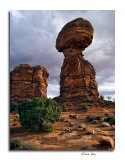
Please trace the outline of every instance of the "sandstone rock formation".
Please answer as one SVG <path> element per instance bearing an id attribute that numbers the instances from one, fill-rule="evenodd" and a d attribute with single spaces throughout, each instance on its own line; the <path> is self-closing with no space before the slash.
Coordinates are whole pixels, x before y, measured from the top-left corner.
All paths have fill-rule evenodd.
<path id="1" fill-rule="evenodd" d="M 48 70 L 44 67 L 39 65 L 37 66 L 32 67 L 31 65 L 27 64 L 20 64 L 19 66 L 15 67 L 15 69 L 14 70 L 10 72 L 10 104 L 13 104 L 15 102 L 19 103 L 25 101 L 27 99 L 33 99 L 35 97 L 43 97 L 43 96 L 47 97 L 47 93 L 48 79 L 49 74 Z"/>
<path id="2" fill-rule="evenodd" d="M 63 65 L 61 69 L 60 80 L 60 94 L 59 99 L 62 101 L 67 101 L 67 100 L 72 102 L 75 101 L 76 103 L 77 99 L 80 103 L 81 96 L 85 94 L 92 98 L 97 98 L 99 95 L 98 91 L 98 87 L 95 79 L 96 73 L 96 72 L 93 66 L 86 60 L 83 57 L 82 51 L 92 43 L 94 30 L 90 22 L 81 18 L 78 18 L 68 23 L 63 27 L 58 36 L 56 42 L 56 48 L 59 52 L 63 52 L 65 58 L 64 59 Z"/>

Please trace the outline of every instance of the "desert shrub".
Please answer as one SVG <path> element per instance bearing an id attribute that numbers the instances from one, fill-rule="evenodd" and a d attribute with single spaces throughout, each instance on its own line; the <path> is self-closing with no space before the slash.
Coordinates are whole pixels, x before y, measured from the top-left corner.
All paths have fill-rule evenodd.
<path id="1" fill-rule="evenodd" d="M 10 141 L 10 150 L 14 150 L 19 148 L 22 144 L 22 140 L 19 138 L 15 139 Z"/>
<path id="2" fill-rule="evenodd" d="M 107 117 L 110 115 L 107 113 L 103 114 Z"/>
<path id="3" fill-rule="evenodd" d="M 87 102 L 91 102 L 91 98 L 87 98 L 86 102 L 87 100 Z"/>
<path id="4" fill-rule="evenodd" d="M 108 115 L 106 119 L 105 117 L 105 121 L 111 123 L 111 124 L 115 124 L 115 116 L 113 115 Z"/>
<path id="5" fill-rule="evenodd" d="M 48 122 L 54 123 L 54 122 L 59 120 L 61 112 L 61 110 L 58 105 L 56 101 L 51 99 L 43 98 L 39 98 L 37 97 L 32 100 L 27 100 L 20 104 L 19 103 L 18 112 L 20 118 L 21 124 L 26 127 L 35 131 L 43 131 L 47 130 L 44 128 L 46 128 L 45 124 L 47 125 Z M 43 123 L 44 121 L 44 125 Z"/>
<path id="6" fill-rule="evenodd" d="M 23 142 L 23 143 L 19 148 L 18 150 L 36 150 L 35 146 L 30 143 L 27 143 Z"/>
<path id="7" fill-rule="evenodd" d="M 100 116 L 96 116 L 95 119 L 97 120 L 101 120 L 102 118 L 101 114 Z"/>
<path id="8" fill-rule="evenodd" d="M 98 107 L 99 106 L 96 102 L 95 105 L 95 107 Z"/>
<path id="9" fill-rule="evenodd" d="M 95 99 L 90 100 L 93 102 L 95 102 Z"/>
<path id="10" fill-rule="evenodd" d="M 110 123 L 114 125 L 115 125 L 115 117 L 112 117 L 112 119 L 110 119 Z"/>
<path id="11" fill-rule="evenodd" d="M 66 119 L 63 117 L 59 119 L 61 120 L 59 121 L 64 121 Z"/>
<path id="12" fill-rule="evenodd" d="M 66 102 L 65 105 L 71 107 L 72 105 L 72 103 L 68 102 Z"/>
<path id="13" fill-rule="evenodd" d="M 104 100 L 104 96 L 102 95 L 100 95 L 100 99 L 103 100 Z"/>
<path id="14" fill-rule="evenodd" d="M 86 98 L 87 97 L 87 93 L 85 93 L 84 95 L 83 93 L 83 98 Z"/>
<path id="15" fill-rule="evenodd" d="M 22 140 L 23 139 L 17 138 L 15 139 L 10 141 L 10 150 L 36 150 L 35 146 L 30 143 L 27 143 Z"/>
<path id="16" fill-rule="evenodd" d="M 81 103 L 81 108 L 86 111 L 90 110 L 89 109 L 89 108 L 88 104 L 84 103 Z"/>
<path id="17" fill-rule="evenodd" d="M 52 132 L 54 128 L 53 125 L 45 124 L 42 126 L 43 132 Z"/>
<path id="18" fill-rule="evenodd" d="M 65 102 L 62 107 L 62 112 L 66 112 L 70 109 L 66 106 Z"/>
<path id="19" fill-rule="evenodd" d="M 112 104 L 112 101 L 108 101 L 107 104 L 110 105 Z"/>
<path id="20" fill-rule="evenodd" d="M 94 120 L 101 120 L 102 119 L 102 115 L 96 115 L 98 116 L 94 115 L 87 115 L 86 118 L 89 122 L 92 122 Z"/>
<path id="21" fill-rule="evenodd" d="M 19 107 L 18 103 L 14 103 L 14 104 L 10 106 L 10 112 L 18 110 L 18 105 Z"/>
<path id="22" fill-rule="evenodd" d="M 103 107 L 105 107 L 104 103 L 102 106 Z"/>
<path id="23" fill-rule="evenodd" d="M 88 121 L 91 122 L 94 120 L 96 120 L 96 116 L 94 115 L 93 115 L 89 117 Z"/>
<path id="24" fill-rule="evenodd" d="M 94 105 L 90 103 L 86 103 L 89 105 L 87 106 L 92 106 Z"/>
<path id="25" fill-rule="evenodd" d="M 90 115 L 88 115 L 87 114 L 86 119 L 88 119 L 92 116 Z"/>

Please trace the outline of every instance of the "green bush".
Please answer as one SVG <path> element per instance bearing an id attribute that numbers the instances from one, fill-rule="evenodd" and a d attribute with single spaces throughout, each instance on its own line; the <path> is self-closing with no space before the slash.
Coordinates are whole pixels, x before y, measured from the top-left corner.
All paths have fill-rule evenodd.
<path id="1" fill-rule="evenodd" d="M 107 104 L 110 105 L 112 104 L 112 101 L 108 101 Z"/>
<path id="2" fill-rule="evenodd" d="M 100 95 L 100 99 L 103 100 L 104 100 L 104 96 L 102 95 Z"/>
<path id="3" fill-rule="evenodd" d="M 95 102 L 95 99 L 90 100 L 93 102 Z"/>
<path id="4" fill-rule="evenodd" d="M 107 113 L 103 114 L 107 117 L 110 115 Z"/>
<path id="5" fill-rule="evenodd" d="M 85 93 L 84 95 L 83 93 L 83 98 L 86 98 L 87 97 L 87 93 Z"/>
<path id="6" fill-rule="evenodd" d="M 14 150 L 19 148 L 22 144 L 22 140 L 19 138 L 15 139 L 10 141 L 10 150 Z"/>
<path id="7" fill-rule="evenodd" d="M 91 122 L 94 120 L 96 120 L 96 116 L 94 115 L 88 117 L 88 121 Z"/>
<path id="8" fill-rule="evenodd" d="M 18 105 L 19 107 L 18 103 L 14 103 L 14 104 L 10 106 L 10 112 L 18 110 Z"/>
<path id="9" fill-rule="evenodd" d="M 115 124 L 115 116 L 113 115 L 108 115 L 105 119 L 105 121 L 111 123 L 111 124 Z"/>
<path id="10" fill-rule="evenodd" d="M 87 100 L 87 102 L 91 102 L 91 98 L 87 98 L 86 102 Z"/>
<path id="11" fill-rule="evenodd" d="M 94 120 L 102 120 L 102 117 L 106 117 L 105 120 L 105 121 L 110 123 L 111 124 L 115 124 L 115 116 L 113 115 L 111 115 L 107 113 L 103 114 L 105 115 L 87 115 L 86 118 L 89 122 L 92 122 Z"/>
<path id="12" fill-rule="evenodd" d="M 69 110 L 69 106 L 67 107 L 65 103 L 64 103 L 62 107 L 62 112 L 67 112 Z"/>
<path id="13" fill-rule="evenodd" d="M 61 112 L 61 110 L 58 105 L 56 101 L 49 98 L 50 99 L 44 98 L 39 98 L 37 97 L 32 100 L 28 100 L 23 102 L 24 103 L 19 104 L 18 111 L 18 112 L 20 119 L 22 125 L 27 127 L 27 128 L 31 129 L 35 131 L 46 131 L 46 127 L 45 124 L 48 125 L 48 122 L 54 123 L 54 122 L 59 120 Z M 49 130 L 51 130 L 50 128 Z"/>
<path id="14" fill-rule="evenodd" d="M 68 102 L 66 102 L 65 105 L 70 107 L 73 106 L 72 103 Z"/>
<path id="15" fill-rule="evenodd" d="M 19 148 L 18 150 L 36 150 L 35 146 L 30 143 L 23 143 Z"/>
<path id="16" fill-rule="evenodd" d="M 88 104 L 84 103 L 81 103 L 81 108 L 86 111 L 90 110 L 89 109 L 89 108 Z"/>
<path id="17" fill-rule="evenodd" d="M 98 107 L 99 106 L 96 102 L 95 105 L 95 107 Z"/>
<path id="18" fill-rule="evenodd" d="M 102 118 L 102 116 L 96 116 L 95 119 L 97 120 L 101 120 Z"/>
<path id="19" fill-rule="evenodd" d="M 43 132 L 52 132 L 54 128 L 53 125 L 44 124 L 42 127 L 43 128 Z"/>
<path id="20" fill-rule="evenodd" d="M 88 119 L 92 116 L 90 115 L 88 115 L 87 114 L 86 119 Z"/>
<path id="21" fill-rule="evenodd" d="M 22 140 L 23 139 L 17 138 L 15 139 L 10 141 L 10 150 L 36 150 L 35 146 L 30 143 L 27 143 Z"/>
<path id="22" fill-rule="evenodd" d="M 87 115 L 86 118 L 89 122 L 92 122 L 94 120 L 101 120 L 102 116 L 103 115 L 98 116 L 100 115 L 95 116 L 97 115 Z"/>

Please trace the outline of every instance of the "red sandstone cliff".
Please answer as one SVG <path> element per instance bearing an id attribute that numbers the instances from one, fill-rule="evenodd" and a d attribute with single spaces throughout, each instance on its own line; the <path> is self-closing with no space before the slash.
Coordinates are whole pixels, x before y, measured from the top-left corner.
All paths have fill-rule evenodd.
<path id="1" fill-rule="evenodd" d="M 47 93 L 48 79 L 49 74 L 48 70 L 44 67 L 39 65 L 37 66 L 32 67 L 31 65 L 27 64 L 20 64 L 19 66 L 15 67 L 15 69 L 14 70 L 10 72 L 10 104 L 13 104 L 15 102 L 19 103 L 25 101 L 27 99 L 33 99 L 35 97 L 43 97 L 43 96 L 47 97 Z"/>

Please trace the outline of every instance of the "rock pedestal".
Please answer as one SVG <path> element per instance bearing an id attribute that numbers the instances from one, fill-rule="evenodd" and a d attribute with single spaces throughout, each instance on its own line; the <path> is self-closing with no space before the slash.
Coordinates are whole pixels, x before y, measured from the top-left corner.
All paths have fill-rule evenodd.
<path id="1" fill-rule="evenodd" d="M 15 103 L 13 102 L 20 103 L 28 99 L 33 99 L 35 97 L 43 97 L 43 96 L 47 97 L 47 93 L 48 79 L 49 74 L 48 70 L 44 67 L 39 65 L 40 66 L 36 66 L 32 67 L 31 65 L 27 64 L 22 64 L 18 66 L 17 65 L 14 70 L 10 72 L 10 104 L 11 104 Z"/>
<path id="2" fill-rule="evenodd" d="M 92 43 L 93 36 L 94 30 L 90 22 L 81 18 L 72 21 L 68 23 L 63 27 L 58 36 L 56 42 L 56 47 L 59 52 L 63 52 L 65 58 L 64 59 L 63 65 L 61 69 L 60 80 L 60 94 L 59 99 L 62 101 L 68 101 L 72 102 L 78 100 L 78 103 L 81 103 L 82 96 L 86 94 L 90 97 L 93 98 L 97 98 L 99 95 L 98 91 L 98 87 L 95 79 L 96 73 L 95 69 L 94 68 L 91 64 L 91 63 L 84 59 L 83 56 L 82 51 Z"/>

